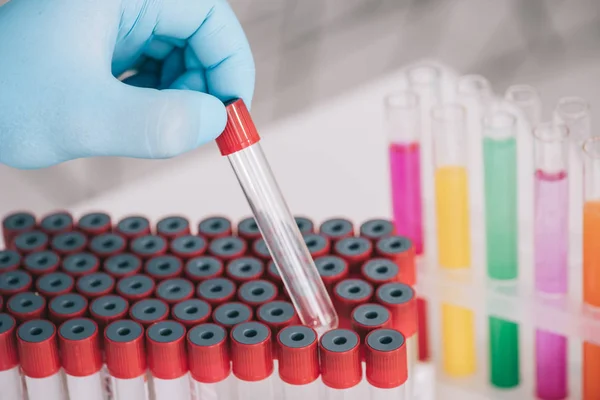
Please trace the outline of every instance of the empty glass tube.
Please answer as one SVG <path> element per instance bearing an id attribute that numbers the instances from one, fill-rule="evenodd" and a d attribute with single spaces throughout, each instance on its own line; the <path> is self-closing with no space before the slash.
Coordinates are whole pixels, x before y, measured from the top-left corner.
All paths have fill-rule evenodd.
<path id="1" fill-rule="evenodd" d="M 296 223 L 286 204 L 259 143 L 260 138 L 249 112 L 241 99 L 226 103 L 228 122 L 222 135 L 216 139 L 222 155 L 227 156 L 251 208 L 258 226 L 294 305 L 303 324 L 312 328 L 320 334 L 337 326 L 338 321 L 336 312 Z"/>
<path id="2" fill-rule="evenodd" d="M 385 102 L 386 124 L 388 136 L 393 210 L 395 227 L 397 233 L 408 237 L 413 241 L 417 254 L 422 254 L 423 248 L 422 206 L 421 193 L 420 133 L 420 111 L 418 97 L 412 91 L 396 92 L 388 96 Z"/>

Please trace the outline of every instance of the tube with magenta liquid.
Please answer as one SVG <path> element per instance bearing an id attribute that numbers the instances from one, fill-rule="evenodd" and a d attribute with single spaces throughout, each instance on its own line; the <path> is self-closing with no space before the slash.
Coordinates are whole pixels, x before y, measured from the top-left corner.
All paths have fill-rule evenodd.
<path id="1" fill-rule="evenodd" d="M 259 134 L 244 103 L 240 98 L 226 103 L 228 121 L 224 131 L 216 140 L 222 155 L 227 156 L 251 208 L 255 219 L 293 303 L 303 324 L 315 329 L 319 335 L 337 326 L 338 320 L 335 310 L 293 216 L 290 212 L 273 175 L 261 147 Z"/>
<path id="2" fill-rule="evenodd" d="M 562 296 L 567 294 L 568 238 L 568 206 L 569 186 L 567 170 L 568 166 L 568 128 L 563 124 L 543 123 L 534 129 L 534 142 L 535 184 L 534 195 L 535 203 L 534 218 L 535 222 L 534 227 L 535 286 L 538 293 L 553 296 Z M 566 398 L 568 394 L 567 365 L 567 338 L 547 331 L 536 330 L 536 392 L 539 399 L 559 399 Z"/>

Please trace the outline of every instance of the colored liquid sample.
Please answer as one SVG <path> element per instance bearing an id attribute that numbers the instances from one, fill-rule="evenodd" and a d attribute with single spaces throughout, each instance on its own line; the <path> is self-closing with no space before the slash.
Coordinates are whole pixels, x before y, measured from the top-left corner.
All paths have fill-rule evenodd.
<path id="1" fill-rule="evenodd" d="M 583 381 L 582 396 L 583 400 L 591 400 L 600 399 L 600 346 L 589 343 L 583 343 Z"/>
<path id="2" fill-rule="evenodd" d="M 517 179 L 516 138 L 501 140 L 496 140 L 485 137 L 483 142 L 484 158 L 485 182 L 486 232 L 488 278 L 503 280 L 517 279 L 518 270 L 518 230 L 517 207 Z"/>
<path id="3" fill-rule="evenodd" d="M 419 361 L 424 362 L 428 361 L 430 357 L 429 340 L 428 322 L 427 309 L 427 304 L 426 300 L 421 298 L 417 298 L 418 332 L 417 330 L 418 338 L 418 357 Z"/>
<path id="4" fill-rule="evenodd" d="M 509 388 L 517 386 L 520 380 L 519 345 L 519 329 L 518 324 L 493 317 L 489 317 L 490 346 L 490 381 L 494 386 L 502 388 Z"/>
<path id="5" fill-rule="evenodd" d="M 465 308 L 449 304 L 442 304 L 441 308 L 442 328 L 442 341 L 443 361 L 444 371 L 449 375 L 455 377 L 460 377 L 469 375 L 475 372 L 476 366 L 475 333 L 473 312 Z"/>
<path id="6" fill-rule="evenodd" d="M 423 248 L 422 205 L 420 175 L 420 147 L 418 143 L 404 144 L 400 144 L 392 143 L 389 148 L 390 165 L 391 173 L 391 180 L 394 220 L 397 233 L 408 237 L 413 241 L 417 254 L 422 254 Z"/>
<path id="7" fill-rule="evenodd" d="M 438 243 L 438 258 L 440 266 L 444 268 L 462 268 L 469 267 L 471 263 L 468 199 L 468 181 L 466 168 L 461 166 L 439 167 L 435 173 L 435 187 Z"/>
<path id="8" fill-rule="evenodd" d="M 556 294 L 563 294 L 567 292 L 568 220 L 568 182 L 566 172 L 550 174 L 538 170 L 535 174 L 535 223 L 534 227 L 535 241 L 535 275 L 536 289 L 541 292 Z"/>
<path id="9" fill-rule="evenodd" d="M 567 383 L 567 341 L 566 337 L 545 331 L 536 330 L 536 393 L 539 399 L 546 400 L 557 400 L 566 398 L 568 394 Z"/>
<path id="10" fill-rule="evenodd" d="M 584 302 L 595 307 L 600 307 L 600 201 L 589 201 L 584 204 L 583 227 L 583 294 Z"/>

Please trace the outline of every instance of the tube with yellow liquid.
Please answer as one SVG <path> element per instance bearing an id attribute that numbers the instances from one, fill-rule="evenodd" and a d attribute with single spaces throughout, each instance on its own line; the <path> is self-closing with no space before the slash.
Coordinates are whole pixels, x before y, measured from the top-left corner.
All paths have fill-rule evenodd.
<path id="1" fill-rule="evenodd" d="M 470 268 L 471 262 L 469 207 L 466 143 L 466 110 L 459 104 L 442 104 L 432 110 L 432 129 L 435 177 L 435 196 L 437 227 L 438 261 L 440 267 L 446 270 L 463 270 Z M 473 311 L 452 304 L 446 303 L 441 307 L 442 329 L 442 345 L 443 369 L 448 376 L 458 377 L 470 375 L 476 371 L 476 359 L 474 321 Z"/>

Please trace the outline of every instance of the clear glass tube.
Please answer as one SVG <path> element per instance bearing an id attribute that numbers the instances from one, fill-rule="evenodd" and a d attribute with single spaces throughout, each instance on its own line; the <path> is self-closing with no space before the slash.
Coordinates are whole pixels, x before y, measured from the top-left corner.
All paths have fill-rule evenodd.
<path id="1" fill-rule="evenodd" d="M 241 100 L 236 100 L 227 104 L 228 122 L 224 132 L 217 140 L 221 153 L 227 156 L 250 206 L 255 219 L 291 299 L 303 324 L 315 329 L 319 335 L 337 326 L 338 319 L 333 305 L 293 216 L 289 210 L 260 145 L 258 133 L 245 106 Z"/>
<path id="2" fill-rule="evenodd" d="M 554 112 L 554 119 L 555 123 L 562 123 L 566 125 L 569 130 L 571 142 L 576 144 L 577 150 L 581 151 L 581 147 L 586 139 L 590 137 L 591 133 L 591 121 L 590 108 L 588 103 L 585 99 L 578 97 L 571 96 L 560 98 Z"/>
<path id="3" fill-rule="evenodd" d="M 541 122 L 542 114 L 542 104 L 540 96 L 535 88 L 529 85 L 517 84 L 519 85 L 513 85 L 508 88 L 505 94 L 505 99 L 513 104 L 522 112 L 524 117 L 531 126 L 536 126 Z"/>
<path id="4" fill-rule="evenodd" d="M 583 299 L 585 304 L 595 308 L 600 307 L 600 248 L 598 244 L 600 240 L 600 137 L 594 137 L 586 140 L 583 145 L 584 177 L 583 239 Z M 600 382 L 597 377 L 600 369 L 600 346 L 584 342 L 583 347 L 583 398 L 600 398 Z"/>
<path id="5" fill-rule="evenodd" d="M 419 100 L 416 94 L 410 91 L 392 93 L 385 99 L 386 125 L 389 142 L 389 152 L 393 210 L 396 233 L 409 237 L 413 241 L 417 254 L 423 254 L 423 236 L 422 217 L 420 145 L 420 113 Z"/>

